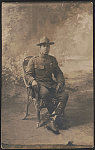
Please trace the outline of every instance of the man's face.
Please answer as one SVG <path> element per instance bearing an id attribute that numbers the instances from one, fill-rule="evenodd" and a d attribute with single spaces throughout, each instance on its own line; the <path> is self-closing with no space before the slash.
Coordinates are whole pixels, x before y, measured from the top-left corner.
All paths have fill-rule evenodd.
<path id="1" fill-rule="evenodd" d="M 41 46 L 40 53 L 43 55 L 47 55 L 49 53 L 50 49 L 50 45 L 48 44 L 44 44 L 42 45 Z"/>

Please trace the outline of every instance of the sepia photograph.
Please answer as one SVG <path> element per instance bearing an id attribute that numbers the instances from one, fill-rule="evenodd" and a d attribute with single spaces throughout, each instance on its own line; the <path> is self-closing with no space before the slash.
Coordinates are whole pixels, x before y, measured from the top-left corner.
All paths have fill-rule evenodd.
<path id="1" fill-rule="evenodd" d="M 90 1 L 81 2 L 83 1 L 64 1 L 58 2 L 2 2 L 2 72 L 1 103 L 1 149 L 56 149 L 88 148 L 94 148 L 94 109 L 93 86 L 93 3 Z"/>

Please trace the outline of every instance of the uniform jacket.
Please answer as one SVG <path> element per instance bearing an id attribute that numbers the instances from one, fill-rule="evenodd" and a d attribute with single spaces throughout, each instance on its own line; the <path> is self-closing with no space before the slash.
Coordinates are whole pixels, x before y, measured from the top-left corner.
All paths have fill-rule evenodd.
<path id="1" fill-rule="evenodd" d="M 54 57 L 50 55 L 46 55 L 45 57 L 41 57 L 39 54 L 39 56 L 31 58 L 27 66 L 26 71 L 27 80 L 30 82 L 31 80 L 31 82 L 35 79 L 39 84 L 43 85 L 48 88 L 52 88 L 50 87 L 56 88 L 56 86 L 58 83 L 62 83 L 64 85 L 65 83 L 64 76 L 58 65 L 58 63 L 55 57 Z"/>

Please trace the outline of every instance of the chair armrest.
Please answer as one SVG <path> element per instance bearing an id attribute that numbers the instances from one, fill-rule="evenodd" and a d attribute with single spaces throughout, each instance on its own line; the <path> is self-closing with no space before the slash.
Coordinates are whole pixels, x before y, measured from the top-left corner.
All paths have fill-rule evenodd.
<path id="1" fill-rule="evenodd" d="M 27 88 L 31 86 L 30 85 L 26 83 L 25 77 L 24 79 L 23 77 L 24 83 Z"/>
<path id="2" fill-rule="evenodd" d="M 23 77 L 24 83 L 27 88 L 31 86 L 28 84 L 27 84 L 24 73 L 23 71 Z"/>

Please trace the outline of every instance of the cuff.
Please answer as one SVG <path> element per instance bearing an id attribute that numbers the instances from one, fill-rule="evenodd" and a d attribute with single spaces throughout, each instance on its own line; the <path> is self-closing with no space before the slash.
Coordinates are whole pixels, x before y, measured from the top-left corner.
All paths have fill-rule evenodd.
<path id="1" fill-rule="evenodd" d="M 33 77 L 30 77 L 28 81 L 30 83 L 34 82 L 32 81 L 35 80 Z"/>

